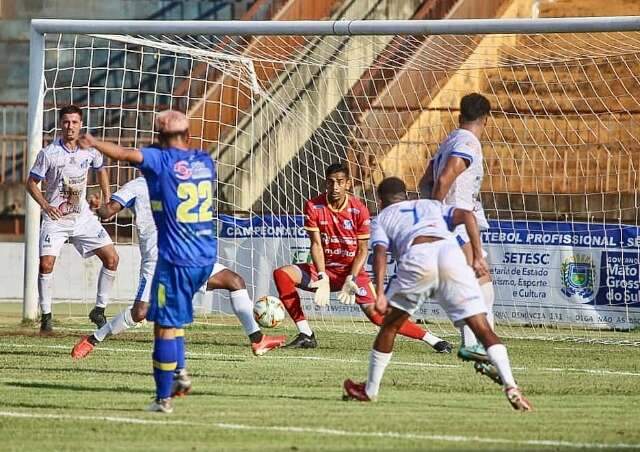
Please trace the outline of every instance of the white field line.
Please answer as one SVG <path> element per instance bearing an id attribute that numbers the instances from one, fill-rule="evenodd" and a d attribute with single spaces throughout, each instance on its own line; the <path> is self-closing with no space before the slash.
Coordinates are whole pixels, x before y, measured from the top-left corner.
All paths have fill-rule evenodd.
<path id="1" fill-rule="evenodd" d="M 368 364 L 368 360 L 323 357 L 298 355 L 284 356 L 278 356 L 276 352 L 259 358 L 255 358 L 249 354 L 243 355 L 238 355 L 219 353 L 187 352 L 187 357 L 198 357 L 218 359 L 228 359 L 242 361 L 248 361 L 254 359 L 264 359 L 295 361 L 317 361 L 345 363 Z M 556 373 L 581 373 L 606 376 L 611 375 L 640 377 L 640 372 L 619 371 L 604 369 L 543 367 L 539 368 L 513 367 L 513 370 L 526 372 L 527 371 L 538 371 Z M 392 361 L 392 365 L 407 367 L 432 368 L 442 368 L 446 369 L 457 368 L 462 368 L 464 364 L 446 364 L 422 362 L 414 362 Z M 0 342 L 0 348 L 20 348 L 53 349 L 71 350 L 70 346 L 60 345 L 49 345 L 4 343 Z M 117 348 L 100 346 L 97 350 L 106 352 L 127 353 L 141 353 L 148 354 L 151 349 L 123 348 Z"/>
<path id="2" fill-rule="evenodd" d="M 0 411 L 0 417 L 36 419 L 49 419 L 59 421 L 69 420 L 74 421 L 90 421 L 145 425 L 163 425 L 199 427 L 228 430 L 264 431 L 294 434 L 307 434 L 349 437 L 384 438 L 406 440 L 419 440 L 461 443 L 505 444 L 507 445 L 561 447 L 581 449 L 640 449 L 640 444 L 622 443 L 609 444 L 603 443 L 583 443 L 567 441 L 549 440 L 516 440 L 476 436 L 448 435 L 434 435 L 417 433 L 352 431 L 318 427 L 270 426 L 249 425 L 214 422 L 209 423 L 184 421 L 164 419 L 148 419 L 111 416 L 92 416 Z"/>

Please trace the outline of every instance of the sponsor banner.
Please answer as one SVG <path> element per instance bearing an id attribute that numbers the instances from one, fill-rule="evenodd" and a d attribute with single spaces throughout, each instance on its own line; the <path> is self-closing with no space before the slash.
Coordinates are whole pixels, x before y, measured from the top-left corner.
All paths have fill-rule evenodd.
<path id="1" fill-rule="evenodd" d="M 581 325 L 596 327 L 632 328 L 640 323 L 640 229 L 636 226 L 551 222 L 492 221 L 488 230 L 482 232 L 482 239 L 487 252 L 496 293 L 495 314 L 498 320 L 532 325 Z M 272 279 L 272 270 L 282 265 L 309 261 L 309 242 L 303 227 L 303 216 L 271 216 L 244 218 L 221 216 L 219 221 L 220 261 L 241 274 L 254 290 L 254 298 L 266 294 L 277 295 Z M 423 305 L 415 317 L 436 318 L 447 318 L 444 312 L 435 301 Z M 325 308 L 326 314 L 352 316 L 359 313 L 358 306 L 342 306 L 333 299 L 331 306 Z M 303 295 L 303 304 L 307 312 L 319 312 L 320 308 L 313 305 L 311 294 Z M 396 264 L 389 258 L 389 274 L 393 274 Z M 371 258 L 366 269 L 371 271 Z"/>

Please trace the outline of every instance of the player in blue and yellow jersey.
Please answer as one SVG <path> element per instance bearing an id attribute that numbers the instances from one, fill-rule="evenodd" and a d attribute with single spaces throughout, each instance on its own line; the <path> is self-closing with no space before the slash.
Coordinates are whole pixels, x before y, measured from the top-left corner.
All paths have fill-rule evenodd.
<path id="1" fill-rule="evenodd" d="M 156 398 L 147 410 L 168 413 L 172 413 L 171 395 L 175 369 L 184 359 L 185 350 L 182 328 L 193 320 L 192 297 L 207 280 L 216 261 L 217 245 L 213 219 L 213 192 L 216 173 L 215 166 L 209 154 L 200 150 L 193 150 L 188 147 L 189 138 L 188 119 L 180 112 L 170 110 L 159 114 L 156 119 L 155 127 L 159 135 L 159 142 L 157 146 L 131 150 L 124 149 L 112 143 L 99 141 L 87 134 L 79 141 L 82 147 L 93 147 L 114 160 L 131 162 L 140 169 L 146 180 L 158 238 L 158 260 L 151 288 L 151 301 L 146 320 L 155 322 L 154 335 L 153 365 L 156 388 Z"/>

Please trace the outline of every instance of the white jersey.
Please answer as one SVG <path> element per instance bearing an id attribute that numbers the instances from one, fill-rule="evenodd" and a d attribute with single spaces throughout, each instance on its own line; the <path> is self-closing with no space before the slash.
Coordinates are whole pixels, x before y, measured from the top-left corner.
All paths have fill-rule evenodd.
<path id="1" fill-rule="evenodd" d="M 49 204 L 59 209 L 65 220 L 75 220 L 81 215 L 92 215 L 86 199 L 86 192 L 88 173 L 89 168 L 100 169 L 103 164 L 103 155 L 94 148 L 70 150 L 66 148 L 61 139 L 56 139 L 54 142 L 40 151 L 33 166 L 30 171 L 30 176 L 38 180 L 44 180 L 46 184 L 45 198 Z M 45 220 L 50 218 L 44 213 Z"/>
<path id="2" fill-rule="evenodd" d="M 421 236 L 439 237 L 445 239 L 453 238 L 451 231 L 451 217 L 455 207 L 445 205 L 438 201 L 432 200 L 408 200 L 393 204 L 383 209 L 371 223 L 371 244 L 372 248 L 379 244 L 389 248 L 394 258 L 398 259 L 409 251 L 415 238 Z"/>
<path id="3" fill-rule="evenodd" d="M 136 229 L 139 239 L 139 245 L 143 263 L 149 260 L 157 261 L 157 231 L 152 214 L 147 184 L 144 177 L 139 177 L 126 183 L 117 191 L 111 195 L 111 199 L 134 212 Z"/>
<path id="4" fill-rule="evenodd" d="M 484 174 L 481 144 L 477 137 L 468 130 L 459 128 L 450 133 L 441 144 L 433 158 L 433 180 L 437 179 L 445 168 L 447 161 L 450 157 L 458 157 L 467 161 L 469 165 L 453 182 L 444 200 L 445 204 L 472 211 L 475 216 L 481 230 L 489 227 L 480 199 L 480 192 Z"/>

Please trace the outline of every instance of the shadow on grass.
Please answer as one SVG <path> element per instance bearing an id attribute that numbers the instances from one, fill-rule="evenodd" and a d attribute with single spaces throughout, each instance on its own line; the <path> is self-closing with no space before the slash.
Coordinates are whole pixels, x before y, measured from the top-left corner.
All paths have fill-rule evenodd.
<path id="1" fill-rule="evenodd" d="M 139 408 L 107 408 L 103 406 L 96 407 L 78 406 L 55 404 L 40 403 L 18 402 L 2 403 L 2 407 L 44 409 L 65 410 L 71 410 L 94 411 L 102 413 L 106 411 L 113 412 L 140 412 L 144 411 L 144 405 Z"/>
<path id="2" fill-rule="evenodd" d="M 74 384 L 51 383 L 35 382 L 24 382 L 10 381 L 2 383 L 6 386 L 18 388 L 51 390 L 62 391 L 93 392 L 124 393 L 139 394 L 147 392 L 148 388 L 137 388 L 121 386 L 107 386 L 103 387 L 85 386 Z"/>
<path id="3" fill-rule="evenodd" d="M 75 374 L 81 373 L 85 373 L 93 375 L 100 374 L 120 375 L 127 376 L 152 376 L 152 369 L 150 365 L 148 371 L 137 371 L 131 370 L 125 371 L 109 369 L 87 368 L 79 368 L 75 366 L 65 367 L 66 368 L 34 366 L 32 367 L 26 366 L 5 366 L 2 370 L 16 370 L 20 371 L 29 370 L 36 370 L 42 372 L 67 372 Z"/>

